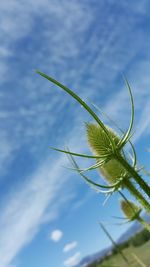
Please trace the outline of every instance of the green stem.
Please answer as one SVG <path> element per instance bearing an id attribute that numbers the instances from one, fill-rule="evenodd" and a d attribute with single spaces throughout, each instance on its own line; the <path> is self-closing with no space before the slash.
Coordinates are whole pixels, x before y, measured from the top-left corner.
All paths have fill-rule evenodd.
<path id="1" fill-rule="evenodd" d="M 129 179 L 127 180 L 128 179 L 124 180 L 124 185 L 129 191 L 136 199 L 149 214 L 150 212 L 150 205 L 149 203 L 143 196 L 136 188 Z"/>
<path id="2" fill-rule="evenodd" d="M 132 166 L 119 154 L 120 155 L 116 155 L 116 159 L 122 164 L 127 171 L 129 173 L 130 173 L 133 178 L 144 192 L 150 197 L 150 188 L 149 186 L 142 178 Z"/>
<path id="3" fill-rule="evenodd" d="M 137 219 L 144 227 L 144 228 L 150 232 L 150 224 L 142 219 L 139 215 Z"/>
<path id="4" fill-rule="evenodd" d="M 100 223 L 100 225 L 102 229 L 109 239 L 116 250 L 121 256 L 125 262 L 126 262 L 128 266 L 130 266 L 129 263 L 128 259 L 124 254 L 118 245 L 114 240 L 110 234 L 106 229 L 102 223 Z"/>
<path id="5" fill-rule="evenodd" d="M 146 264 L 142 262 L 140 258 L 139 260 L 139 257 L 134 253 L 132 253 L 132 255 L 136 261 L 138 263 L 140 263 L 138 264 L 142 267 L 147 267 L 147 265 L 144 265 Z"/>

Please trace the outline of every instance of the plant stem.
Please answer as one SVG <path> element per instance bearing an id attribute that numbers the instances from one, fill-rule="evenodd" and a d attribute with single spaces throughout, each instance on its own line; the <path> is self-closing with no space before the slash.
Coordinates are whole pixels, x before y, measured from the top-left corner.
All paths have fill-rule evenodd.
<path id="1" fill-rule="evenodd" d="M 140 266 L 145 267 L 147 267 L 147 265 L 144 265 L 146 264 L 142 262 L 140 258 L 139 260 L 139 257 L 134 253 L 132 253 L 132 255 L 136 261 L 137 262 L 138 262 Z"/>
<path id="2" fill-rule="evenodd" d="M 102 229 L 107 236 L 111 242 L 113 246 L 116 250 L 121 256 L 125 262 L 126 262 L 128 266 L 130 266 L 129 263 L 129 262 L 128 258 L 124 254 L 118 245 L 114 240 L 110 234 L 102 223 L 100 223 L 100 225 Z"/>
<path id="3" fill-rule="evenodd" d="M 115 155 L 115 159 L 124 166 L 124 167 L 128 173 L 130 173 L 133 178 L 136 179 L 137 179 L 137 176 L 140 181 L 140 185 L 138 181 L 138 183 L 140 186 L 144 191 L 144 192 L 148 192 L 150 197 L 150 189 L 149 187 L 132 167 L 121 155 L 116 153 Z M 149 203 L 145 198 L 142 193 L 139 192 L 137 188 L 133 185 L 132 181 L 129 180 L 131 179 L 124 179 L 124 184 L 129 191 L 138 201 L 149 214 L 150 212 L 150 205 Z M 142 183 L 142 187 L 141 185 Z"/>
<path id="4" fill-rule="evenodd" d="M 127 180 L 128 179 L 124 180 L 124 184 L 125 186 L 129 191 L 136 199 L 149 214 L 150 212 L 150 205 L 149 203 L 144 197 L 136 188 L 129 179 Z"/>
<path id="5" fill-rule="evenodd" d="M 143 225 L 145 229 L 147 229 L 150 233 L 150 224 L 147 222 L 143 220 L 143 217 L 142 219 L 139 215 L 137 219 L 142 225 Z"/>
<path id="6" fill-rule="evenodd" d="M 119 154 L 120 155 L 115 155 L 116 159 L 122 164 L 127 171 L 129 173 L 130 173 L 133 178 L 145 193 L 150 197 L 150 187 L 142 178 L 132 166 Z"/>

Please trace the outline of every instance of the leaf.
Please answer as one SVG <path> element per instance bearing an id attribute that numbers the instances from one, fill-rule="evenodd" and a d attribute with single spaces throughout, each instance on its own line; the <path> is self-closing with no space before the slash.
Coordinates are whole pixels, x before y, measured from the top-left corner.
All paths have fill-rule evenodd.
<path id="1" fill-rule="evenodd" d="M 74 98 L 77 102 L 81 104 L 84 108 L 94 119 L 103 129 L 106 134 L 107 134 L 110 141 L 112 145 L 113 147 L 114 145 L 113 139 L 109 135 L 109 133 L 107 129 L 100 119 L 98 117 L 94 111 L 83 101 L 80 97 L 67 87 L 59 82 L 53 78 L 37 70 L 36 69 L 36 73 L 40 75 L 56 85 L 65 91 Z"/>
<path id="2" fill-rule="evenodd" d="M 84 180 L 91 186 L 93 187 L 94 185 L 94 189 L 96 187 L 106 189 L 112 189 L 108 191 L 100 191 L 98 192 L 105 193 L 112 193 L 114 190 L 117 185 L 118 187 L 119 182 L 116 183 L 112 185 L 108 186 L 102 185 L 94 182 L 82 173 L 79 168 L 77 164 L 72 155 L 69 155 L 69 158 L 73 166 L 75 171 L 79 173 Z"/>
<path id="3" fill-rule="evenodd" d="M 134 116 L 134 103 L 132 93 L 131 88 L 127 79 L 125 77 L 125 81 L 129 92 L 131 105 L 131 115 L 129 127 L 127 131 L 122 138 L 120 142 L 120 148 L 122 148 L 127 142 L 130 138 L 131 137 L 129 137 L 133 126 Z"/>
<path id="4" fill-rule="evenodd" d="M 65 150 L 55 148 L 51 147 L 50 148 L 52 149 L 59 152 L 63 152 L 63 153 L 72 155 L 81 157 L 90 158 L 99 159 L 104 157 L 96 156 L 88 155 L 84 154 L 80 154 L 78 153 L 72 152 Z"/>

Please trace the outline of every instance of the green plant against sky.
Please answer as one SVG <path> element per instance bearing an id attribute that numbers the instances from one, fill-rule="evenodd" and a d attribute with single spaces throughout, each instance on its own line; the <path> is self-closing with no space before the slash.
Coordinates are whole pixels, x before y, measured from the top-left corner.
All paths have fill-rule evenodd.
<path id="1" fill-rule="evenodd" d="M 93 155 L 80 154 L 77 152 L 71 152 L 67 149 L 68 150 L 59 149 L 55 148 L 56 151 L 62 152 L 69 155 L 73 165 L 73 169 L 79 173 L 86 181 L 91 186 L 98 191 L 107 195 L 111 195 L 116 192 L 122 192 L 123 189 L 127 189 L 134 197 L 139 203 L 141 207 L 150 213 L 150 205 L 149 201 L 150 195 L 150 188 L 148 184 L 141 175 L 142 169 L 138 167 L 135 149 L 131 141 L 133 124 L 134 118 L 134 105 L 132 93 L 131 88 L 127 80 L 125 79 L 126 84 L 129 92 L 131 105 L 131 117 L 129 126 L 126 132 L 120 136 L 112 129 L 105 125 L 89 105 L 84 101 L 76 94 L 71 90 L 51 77 L 39 71 L 36 71 L 37 73 L 56 85 L 62 89 L 66 92 L 73 98 L 91 115 L 95 122 L 86 123 L 86 132 L 88 144 L 92 151 Z M 106 185 L 96 183 L 85 175 L 85 173 L 96 169 L 98 169 L 100 173 L 105 179 Z M 79 157 L 93 159 L 97 162 L 89 167 L 85 169 L 80 169 L 75 161 L 74 157 Z M 125 147 L 128 142 L 131 147 L 132 151 L 132 155 L 129 156 L 125 151 Z"/>

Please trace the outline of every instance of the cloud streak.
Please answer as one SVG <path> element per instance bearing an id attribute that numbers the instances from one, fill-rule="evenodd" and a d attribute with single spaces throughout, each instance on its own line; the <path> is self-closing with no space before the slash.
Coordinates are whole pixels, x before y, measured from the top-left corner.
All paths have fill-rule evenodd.
<path id="1" fill-rule="evenodd" d="M 72 241 L 74 242 L 71 242 L 65 245 L 63 249 L 63 252 L 66 252 L 64 253 L 68 252 L 73 249 L 77 246 L 77 242 L 76 241 Z"/>
<path id="2" fill-rule="evenodd" d="M 64 261 L 64 266 L 68 267 L 72 267 L 78 264 L 80 260 L 80 254 L 81 256 L 80 252 L 76 252 L 73 256 L 69 257 L 68 259 Z"/>
<path id="3" fill-rule="evenodd" d="M 24 183 L 24 185 L 10 196 L 6 206 L 4 208 L 1 213 L 0 226 L 0 233 L 1 237 L 0 242 L 0 253 L 1 265 L 4 267 L 8 267 L 11 263 L 14 258 L 18 253 L 26 244 L 32 240 L 34 236 L 37 232 L 39 228 L 40 224 L 42 224 L 44 215 L 47 207 L 51 204 L 51 212 L 49 215 L 49 221 L 55 219 L 58 215 L 58 211 L 61 206 L 61 203 L 58 203 L 57 208 L 54 202 L 61 187 L 62 190 L 66 178 L 59 180 L 60 174 L 60 166 L 65 161 L 61 158 L 53 168 L 49 164 L 49 160 L 42 164 L 33 175 L 29 178 L 29 182 Z"/>
<path id="4" fill-rule="evenodd" d="M 0 233 L 1 237 L 0 242 L 0 253 L 1 265 L 4 267 L 10 267 L 16 257 L 23 247 L 27 245 L 34 237 L 39 230 L 41 225 L 44 223 L 50 222 L 58 218 L 65 204 L 71 201 L 75 198 L 75 185 L 72 181 L 73 190 L 70 183 L 69 190 L 67 186 L 66 186 L 71 173 L 65 171 L 67 170 L 61 167 L 66 164 L 66 157 L 63 155 L 53 160 L 49 157 L 43 161 L 33 174 L 26 178 L 17 188 L 7 195 L 7 200 L 4 204 L 1 210 L 0 221 Z M 76 147 L 76 142 L 78 142 L 79 152 L 83 147 L 82 137 L 79 142 L 80 131 L 76 136 L 67 138 L 68 142 L 72 144 L 72 148 Z M 53 233 L 53 240 L 58 241 L 60 240 L 62 233 L 57 231 L 58 232 Z M 75 127 L 73 131 L 76 131 Z"/>

